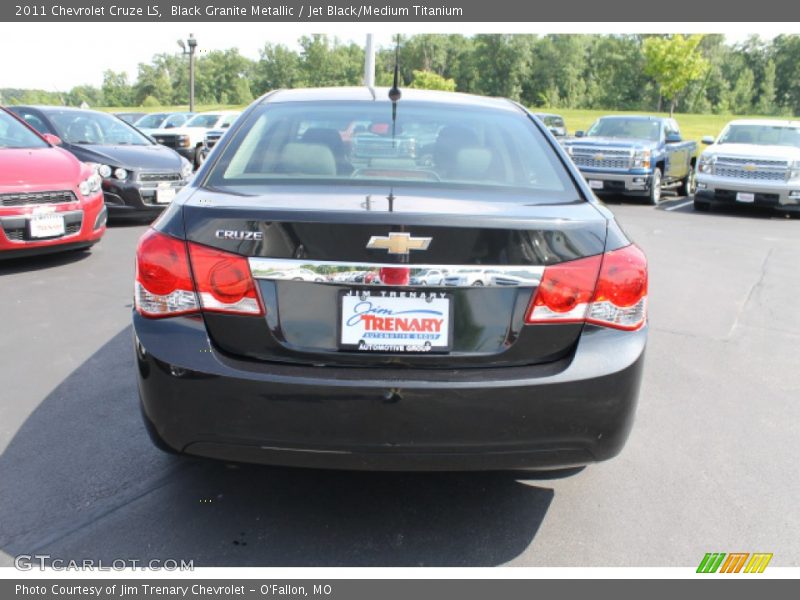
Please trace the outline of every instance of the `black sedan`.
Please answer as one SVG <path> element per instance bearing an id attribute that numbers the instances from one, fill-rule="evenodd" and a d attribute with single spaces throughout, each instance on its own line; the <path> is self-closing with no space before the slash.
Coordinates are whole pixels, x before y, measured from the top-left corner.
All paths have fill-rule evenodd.
<path id="1" fill-rule="evenodd" d="M 192 165 L 172 150 L 158 144 L 127 123 L 109 114 L 96 111 L 63 107 L 25 106 L 8 107 L 40 132 L 57 136 L 63 147 L 82 161 L 97 164 L 99 173 L 103 179 L 104 198 L 110 217 L 151 218 L 159 213 L 170 203 L 192 174 Z"/>
<path id="2" fill-rule="evenodd" d="M 386 89 L 340 88 L 272 92 L 252 104 L 220 141 L 193 180 L 138 244 L 133 321 L 139 390 L 146 424 L 156 445 L 168 451 L 227 460 L 326 468 L 411 470 L 539 469 L 581 465 L 610 458 L 622 450 L 634 419 L 647 335 L 647 267 L 645 258 L 598 201 L 547 128 L 524 108 L 507 100 L 415 90 L 388 95 Z M 435 270 L 460 275 L 452 285 L 417 283 L 422 273 Z M 353 273 L 377 273 L 376 284 L 346 276 Z M 474 286 L 470 274 L 476 270 L 493 274 Z M 350 123 L 367 123 L 351 136 Z M 317 275 L 298 279 L 300 268 Z"/>

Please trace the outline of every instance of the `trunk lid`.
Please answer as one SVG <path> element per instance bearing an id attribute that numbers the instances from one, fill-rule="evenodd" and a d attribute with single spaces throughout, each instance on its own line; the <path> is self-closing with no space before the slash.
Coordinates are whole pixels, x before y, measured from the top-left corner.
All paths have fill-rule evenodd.
<path id="1" fill-rule="evenodd" d="M 590 202 L 542 204 L 503 191 L 501 199 L 467 189 L 426 193 L 426 189 L 336 188 L 286 186 L 271 188 L 268 194 L 234 195 L 199 189 L 184 204 L 184 221 L 187 240 L 247 256 L 266 310 L 264 318 L 205 313 L 210 338 L 224 352 L 257 360 L 366 367 L 391 365 L 438 368 L 532 364 L 560 359 L 573 349 L 583 325 L 571 323 L 524 326 L 525 313 L 545 266 L 604 252 L 607 220 Z M 356 307 L 373 306 L 378 325 L 389 327 L 393 338 L 426 340 L 433 327 L 442 326 L 440 340 L 415 352 L 384 344 L 387 333 L 379 333 L 381 344 L 364 346 L 348 336 L 347 314 Z M 397 254 L 410 243 L 428 247 Z M 388 307 L 394 312 L 391 323 L 383 318 Z"/>

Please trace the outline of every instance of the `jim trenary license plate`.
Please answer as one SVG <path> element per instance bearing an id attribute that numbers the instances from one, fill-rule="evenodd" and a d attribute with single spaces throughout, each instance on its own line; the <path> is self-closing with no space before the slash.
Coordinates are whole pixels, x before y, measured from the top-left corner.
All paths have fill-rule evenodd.
<path id="1" fill-rule="evenodd" d="M 443 292 L 403 292 L 372 290 L 368 291 L 350 290 L 341 295 L 340 344 L 343 349 L 363 351 L 409 353 L 440 352 L 450 350 L 451 317 L 451 297 Z"/>

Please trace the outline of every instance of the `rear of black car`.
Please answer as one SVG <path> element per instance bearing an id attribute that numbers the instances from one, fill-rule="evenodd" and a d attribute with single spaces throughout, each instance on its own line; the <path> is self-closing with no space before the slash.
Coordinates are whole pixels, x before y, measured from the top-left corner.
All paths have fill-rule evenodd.
<path id="1" fill-rule="evenodd" d="M 375 469 L 499 469 L 564 467 L 606 459 L 619 453 L 628 435 L 637 399 L 646 335 L 647 268 L 642 252 L 625 238 L 608 212 L 597 206 L 552 137 L 515 104 L 447 94 L 410 93 L 394 106 L 380 92 L 355 90 L 280 92 L 259 101 L 240 119 L 196 178 L 141 241 L 138 250 L 134 322 L 140 393 L 146 422 L 155 441 L 164 449 L 200 456 L 283 465 Z M 448 284 L 430 285 L 419 275 L 435 270 L 448 273 Z"/>

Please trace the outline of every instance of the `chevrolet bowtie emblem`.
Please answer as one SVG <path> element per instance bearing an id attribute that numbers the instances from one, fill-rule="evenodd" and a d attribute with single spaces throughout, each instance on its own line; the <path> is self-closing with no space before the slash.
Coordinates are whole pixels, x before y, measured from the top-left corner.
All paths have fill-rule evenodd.
<path id="1" fill-rule="evenodd" d="M 411 233 L 392 232 L 387 236 L 372 236 L 366 246 L 369 249 L 383 249 L 387 250 L 389 254 L 408 254 L 412 250 L 426 250 L 432 241 L 432 237 L 411 237 Z"/>
<path id="2" fill-rule="evenodd" d="M 600 161 L 604 159 L 604 155 L 602 153 L 598 153 L 593 156 L 594 161 L 595 160 Z"/>
<path id="3" fill-rule="evenodd" d="M 749 163 L 744 165 L 744 170 L 750 172 L 755 171 L 757 167 L 756 166 L 756 165 L 752 163 Z"/>

